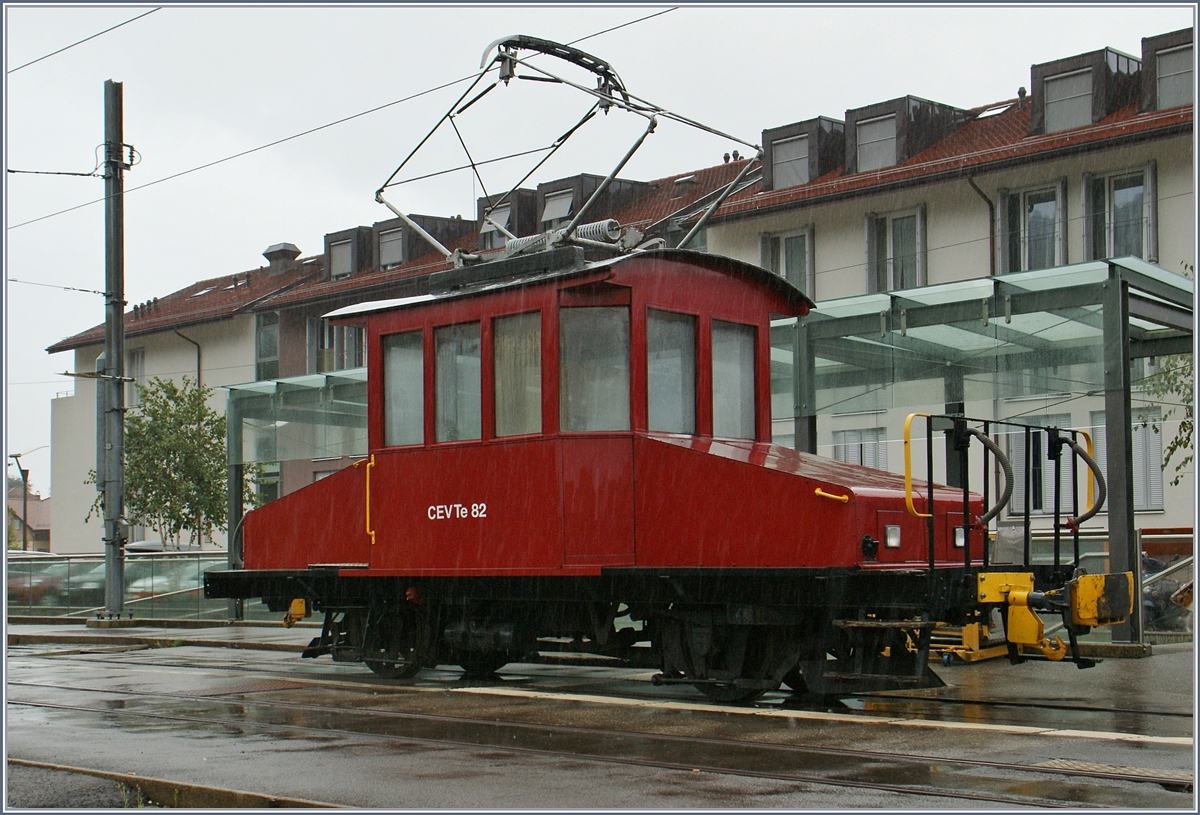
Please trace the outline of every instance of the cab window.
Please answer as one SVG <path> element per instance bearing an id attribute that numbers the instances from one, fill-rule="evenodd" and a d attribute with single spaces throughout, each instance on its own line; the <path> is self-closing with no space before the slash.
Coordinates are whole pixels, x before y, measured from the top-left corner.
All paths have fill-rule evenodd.
<path id="1" fill-rule="evenodd" d="M 649 309 L 647 315 L 647 376 L 648 430 L 687 434 L 695 434 L 696 350 L 697 317 Z"/>
<path id="2" fill-rule="evenodd" d="M 480 323 L 439 327 L 434 330 L 435 358 L 435 437 L 438 442 L 481 438 L 481 360 Z"/>
<path id="3" fill-rule="evenodd" d="M 712 324 L 713 416 L 713 437 L 743 439 L 755 439 L 755 327 L 715 320 Z"/>
<path id="4" fill-rule="evenodd" d="M 423 340 L 421 330 L 387 336 L 383 338 L 384 441 L 385 446 L 420 444 L 424 441 L 424 381 Z"/>
<path id="5" fill-rule="evenodd" d="M 495 436 L 500 437 L 539 433 L 542 429 L 541 315 L 537 312 L 496 318 L 493 323 L 495 387 Z"/>
<path id="6" fill-rule="evenodd" d="M 630 311 L 626 306 L 560 308 L 560 424 L 564 432 L 605 431 L 630 430 L 630 371 L 629 366 L 630 344 Z"/>

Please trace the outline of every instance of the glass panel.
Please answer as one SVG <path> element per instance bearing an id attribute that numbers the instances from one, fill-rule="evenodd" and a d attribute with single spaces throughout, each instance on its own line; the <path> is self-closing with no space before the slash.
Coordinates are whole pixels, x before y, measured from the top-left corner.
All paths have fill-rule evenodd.
<path id="1" fill-rule="evenodd" d="M 891 166 L 896 163 L 896 123 L 895 116 L 889 116 L 884 118 L 858 123 L 856 130 L 857 136 L 857 171 L 862 172 Z"/>
<path id="2" fill-rule="evenodd" d="M 384 375 L 384 444 L 390 446 L 422 443 L 424 439 L 423 413 L 424 397 L 423 389 L 424 383 L 423 339 L 420 330 L 383 337 Z"/>
<path id="3" fill-rule="evenodd" d="M 539 311 L 525 314 L 499 318 L 494 321 L 495 410 L 496 418 L 496 437 L 542 432 L 541 399 L 541 316 Z"/>
<path id="4" fill-rule="evenodd" d="M 1091 181 L 1091 189 L 1086 193 L 1090 196 L 1092 237 L 1091 248 L 1091 257 L 1095 259 L 1105 258 L 1108 256 L 1106 222 L 1106 198 L 1105 183 L 1102 179 Z"/>
<path id="5" fill-rule="evenodd" d="M 695 369 L 697 317 L 649 310 L 647 321 L 647 349 L 649 430 L 690 434 L 695 433 Z"/>
<path id="6" fill-rule="evenodd" d="M 438 442 L 481 438 L 481 374 L 480 323 L 437 328 L 434 332 L 436 356 L 435 391 L 435 437 Z"/>
<path id="7" fill-rule="evenodd" d="M 351 242 L 347 241 L 335 243 L 330 245 L 330 268 L 332 277 L 339 277 L 348 275 L 353 271 L 352 266 Z"/>
<path id="8" fill-rule="evenodd" d="M 1055 266 L 1056 222 L 1056 194 L 1053 189 L 1026 194 L 1025 199 L 1025 218 L 1027 258 L 1026 270 L 1034 270 Z"/>
<path id="9" fill-rule="evenodd" d="M 404 233 L 402 228 L 381 233 L 379 237 L 380 264 L 381 268 L 389 268 L 404 264 L 404 248 L 403 239 Z"/>
<path id="10" fill-rule="evenodd" d="M 573 202 L 573 191 L 568 190 L 546 194 L 545 203 L 541 220 L 542 224 L 555 222 L 565 219 L 570 216 Z"/>
<path id="11" fill-rule="evenodd" d="M 1092 120 L 1092 75 L 1090 69 L 1079 72 L 1045 80 L 1045 133 L 1052 133 L 1089 124 Z"/>
<path id="12" fill-rule="evenodd" d="M 713 320 L 712 332 L 713 358 L 713 437 L 755 439 L 755 369 L 754 361 L 755 327 Z"/>
<path id="13" fill-rule="evenodd" d="M 567 432 L 626 430 L 630 428 L 629 393 L 630 318 L 628 307 L 585 307 L 560 309 L 560 421 L 562 429 Z"/>
<path id="14" fill-rule="evenodd" d="M 772 443 L 795 449 L 795 361 L 794 356 L 795 346 L 796 318 L 772 319 L 770 326 L 770 363 Z"/>
<path id="15" fill-rule="evenodd" d="M 1156 57 L 1157 87 L 1157 106 L 1159 110 L 1192 103 L 1193 97 L 1192 68 L 1192 44 L 1181 48 L 1159 52 Z"/>
<path id="16" fill-rule="evenodd" d="M 1134 256 L 1141 257 L 1143 250 L 1143 199 L 1144 189 L 1142 172 L 1112 180 L 1112 203 L 1113 257 Z"/>
<path id="17" fill-rule="evenodd" d="M 783 249 L 786 279 L 794 286 L 802 291 L 806 290 L 807 270 L 807 235 L 799 235 L 785 238 Z"/>
<path id="18" fill-rule="evenodd" d="M 483 221 L 479 232 L 481 235 L 490 232 L 498 231 L 495 223 L 507 228 L 511 209 L 509 205 L 504 205 L 493 210 L 488 217 L 488 219 Z"/>
<path id="19" fill-rule="evenodd" d="M 918 285 L 917 274 L 917 224 L 915 215 L 893 218 L 891 224 L 892 232 L 893 284 L 896 289 L 914 288 Z"/>
<path id="20" fill-rule="evenodd" d="M 773 179 L 772 183 L 773 189 L 782 189 L 807 183 L 809 181 L 808 136 L 802 136 L 772 142 Z"/>

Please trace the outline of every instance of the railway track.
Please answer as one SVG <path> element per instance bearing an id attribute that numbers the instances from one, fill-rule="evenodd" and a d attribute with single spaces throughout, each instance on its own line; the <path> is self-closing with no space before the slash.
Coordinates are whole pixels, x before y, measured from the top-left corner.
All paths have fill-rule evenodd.
<path id="1" fill-rule="evenodd" d="M 897 712 L 916 718 L 923 718 L 922 711 L 933 708 L 973 708 L 972 715 L 978 718 L 980 710 L 1014 712 L 1012 724 L 1018 724 L 1043 712 L 1137 716 L 1149 721 L 1153 730 L 1155 721 L 1186 723 L 1180 730 L 1191 734 L 1194 715 L 1190 712 L 1121 707 L 1027 701 L 1019 702 L 931 695 L 915 695 L 893 691 L 844 697 L 840 703 L 815 708 L 848 715 L 877 715 L 883 711 Z M 205 660 L 203 667 L 241 673 L 261 673 L 315 684 L 356 689 L 370 686 L 397 687 L 397 681 L 382 679 L 364 669 L 355 671 L 354 676 L 332 679 L 308 674 L 298 678 L 294 662 L 248 664 L 231 660 Z M 153 651 L 155 667 L 197 668 L 195 658 L 175 659 L 165 656 L 169 651 L 138 645 L 134 646 L 103 646 L 96 648 L 40 652 L 29 655 L 57 659 L 103 654 L 106 664 L 145 665 L 146 661 L 113 659 L 110 655 L 123 652 Z M 744 707 L 757 710 L 784 708 L 801 710 L 805 708 L 792 705 L 785 689 L 765 695 L 761 700 Z M 663 694 L 650 688 L 638 688 L 639 683 L 630 682 L 621 686 L 620 698 L 663 699 Z M 487 680 L 472 680 L 467 686 L 487 686 Z M 944 720 L 944 715 L 934 713 L 928 716 L 933 721 Z M 515 667 L 504 671 L 510 674 L 519 670 Z M 676 693 L 681 697 L 689 692 L 685 689 Z M 457 673 L 457 668 L 451 667 L 446 673 Z M 700 701 L 708 708 L 711 703 Z"/>
<path id="2" fill-rule="evenodd" d="M 316 684 L 307 678 L 281 681 L 268 677 L 189 692 L 175 692 L 22 681 L 9 681 L 10 706 L 105 717 L 109 722 L 200 724 L 242 734 L 337 737 L 441 748 L 495 748 L 509 753 L 777 781 L 853 790 L 865 790 L 1002 805 L 1063 807 L 1086 802 L 1103 806 L 1098 790 L 1121 791 L 1111 805 L 1150 806 L 1161 804 L 1163 794 L 1189 792 L 1192 781 L 1183 774 L 1055 762 L 1044 765 L 871 750 L 832 748 L 824 745 L 770 742 L 760 732 L 753 740 L 675 734 L 621 726 L 621 715 L 603 716 L 605 726 L 532 722 L 513 715 L 500 717 L 379 709 L 378 696 L 367 699 L 376 707 L 363 709 L 347 694 L 345 704 L 315 704 L 250 697 L 273 690 L 297 689 Z M 429 707 L 431 699 L 463 694 L 413 693 L 403 696 L 407 708 Z M 60 701 L 35 698 L 43 693 L 57 694 Z M 353 685 L 361 693 L 371 693 L 371 686 Z M 241 672 L 242 676 L 264 673 L 258 669 Z"/>

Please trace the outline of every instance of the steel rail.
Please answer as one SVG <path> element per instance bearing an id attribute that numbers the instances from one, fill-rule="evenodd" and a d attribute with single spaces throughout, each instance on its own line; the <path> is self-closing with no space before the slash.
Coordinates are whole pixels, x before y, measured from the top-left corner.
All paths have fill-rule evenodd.
<path id="1" fill-rule="evenodd" d="M 1021 764 L 988 760 L 789 744 L 754 742 L 735 739 L 678 735 L 606 728 L 569 726 L 534 722 L 502 721 L 465 716 L 372 709 L 365 711 L 346 706 L 305 704 L 270 700 L 248 700 L 241 694 L 235 703 L 244 709 L 248 705 L 269 708 L 337 714 L 355 713 L 399 720 L 433 722 L 475 726 L 488 730 L 506 729 L 577 736 L 582 734 L 610 739 L 643 739 L 647 741 L 720 748 L 725 751 L 738 750 L 858 759 L 874 762 L 950 765 L 1046 775 L 1062 775 L 1085 778 L 1192 787 L 1193 781 L 1166 774 L 1158 775 Z M 89 693 L 166 699 L 193 702 L 204 700 L 217 704 L 235 704 L 219 695 L 209 695 L 85 687 L 15 681 L 10 686 L 33 687 Z M 759 776 L 757 772 L 725 767 L 701 767 L 701 770 L 770 778 L 801 779 L 789 773 L 769 773 Z M 485 740 L 448 740 L 386 734 L 399 739 L 483 746 L 509 746 L 507 742 L 493 744 Z M 607 759 L 592 752 L 549 751 L 534 748 L 515 748 L 520 750 L 579 758 Z M 651 763 L 645 766 L 697 768 L 695 763 Z M 324 731 L 328 728 L 256 722 L 267 726 L 294 727 Z M 53 703 L 40 703 L 9 700 L 16 704 L 71 708 Z M 916 794 L 927 794 L 923 789 L 894 785 L 898 790 Z M 360 737 L 385 735 L 357 730 L 345 730 Z M 173 718 L 165 714 L 145 713 L 149 716 Z M 893 787 L 867 785 L 871 789 L 889 789 Z M 808 776 L 802 780 L 812 780 L 824 776 Z M 195 717 L 198 721 L 213 722 L 206 718 Z M 89 708 L 72 708 L 81 710 L 102 710 Z M 235 688 L 226 695 L 239 693 Z M 305 680 L 293 680 L 298 685 Z M 979 800 L 997 800 L 987 797 Z"/>
<path id="2" fill-rule="evenodd" d="M 589 761 L 600 763 L 674 770 L 687 773 L 702 772 L 730 776 L 797 782 L 828 787 L 890 792 L 902 795 L 912 795 L 1013 805 L 1072 808 L 1078 805 L 1073 802 L 1027 796 L 991 795 L 963 790 L 948 790 L 891 784 L 864 782 L 799 773 L 773 772 L 700 765 L 693 762 L 684 763 L 515 746 L 507 743 L 496 744 L 459 739 L 406 736 L 373 733 L 334 727 L 317 727 L 291 724 L 252 722 L 242 718 L 216 719 L 208 717 L 24 701 L 9 699 L 8 706 L 89 713 L 111 717 L 133 717 L 164 721 L 217 725 L 240 731 L 313 733 L 325 736 L 334 733 L 357 738 L 441 747 L 449 746 L 471 748 L 487 747 L 511 753 Z M 1031 768 L 1033 774 L 1061 774 L 1066 771 Z M 238 704 L 245 708 L 245 700 L 239 700 Z M 487 722 L 492 728 L 497 726 L 495 722 Z M 577 728 L 570 728 L 574 734 L 579 732 Z M 1154 783 L 1162 783 L 1162 779 L 1154 779 Z M 198 701 L 197 697 L 190 697 L 190 701 Z"/>

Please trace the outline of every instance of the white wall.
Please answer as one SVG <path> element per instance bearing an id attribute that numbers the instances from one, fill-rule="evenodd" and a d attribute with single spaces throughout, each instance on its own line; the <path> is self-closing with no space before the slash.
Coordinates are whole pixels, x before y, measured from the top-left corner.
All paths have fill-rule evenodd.
<path id="1" fill-rule="evenodd" d="M 52 448 L 51 493 L 54 497 L 51 522 L 51 548 L 58 554 L 103 552 L 103 523 L 94 516 L 90 521 L 84 521 L 97 494 L 94 487 L 84 483 L 89 470 L 95 467 L 96 434 L 95 379 L 77 379 L 73 396 L 56 398 L 51 404 Z M 224 415 L 226 393 L 218 387 L 254 381 L 254 316 L 247 314 L 230 319 L 183 328 L 180 332 L 201 345 L 201 384 L 215 389 L 208 405 Z M 183 377 L 196 380 L 196 348 L 168 330 L 143 337 L 126 338 L 127 351 L 145 348 L 145 378 L 147 382 L 156 377 L 182 383 Z M 95 360 L 102 348 L 98 345 L 76 349 L 74 371 L 94 371 Z M 214 544 L 224 548 L 224 535 L 217 533 Z"/>

